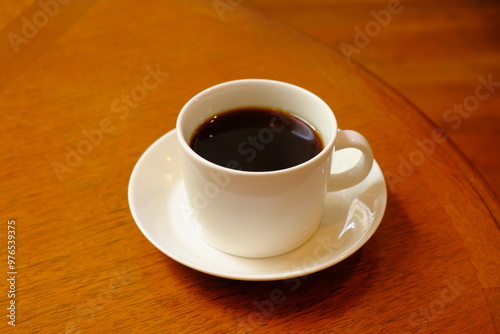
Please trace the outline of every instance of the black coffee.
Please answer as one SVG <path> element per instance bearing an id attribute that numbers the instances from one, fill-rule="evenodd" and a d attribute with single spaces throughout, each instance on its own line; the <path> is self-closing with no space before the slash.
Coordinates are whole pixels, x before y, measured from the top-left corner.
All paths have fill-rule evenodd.
<path id="1" fill-rule="evenodd" d="M 256 107 L 246 107 L 223 112 L 203 122 L 194 133 L 190 143 L 191 148 L 202 157 L 216 164 L 230 168 L 247 171 L 273 171 L 288 168 L 302 163 L 316 156 L 323 148 L 322 140 L 310 124 L 299 118 L 284 111 L 276 109 Z"/>

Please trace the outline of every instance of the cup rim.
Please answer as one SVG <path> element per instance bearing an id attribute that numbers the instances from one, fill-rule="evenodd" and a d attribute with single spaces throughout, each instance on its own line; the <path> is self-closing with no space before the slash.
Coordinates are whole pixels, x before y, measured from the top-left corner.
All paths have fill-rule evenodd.
<path id="1" fill-rule="evenodd" d="M 299 86 L 286 82 L 268 79 L 259 79 L 253 78 L 251 79 L 240 79 L 223 82 L 209 87 L 201 91 L 187 101 L 182 108 L 178 115 L 176 122 L 176 130 L 179 144 L 182 152 L 203 165 L 209 168 L 218 170 L 221 172 L 237 175 L 274 175 L 292 172 L 302 168 L 320 163 L 332 153 L 334 148 L 334 144 L 338 130 L 336 119 L 333 112 L 329 106 L 325 101 L 315 94 L 308 90 Z M 212 162 L 198 155 L 189 145 L 182 131 L 181 123 L 190 106 L 204 96 L 216 90 L 222 89 L 227 86 L 246 83 L 257 83 L 274 84 L 284 86 L 294 89 L 298 89 L 315 99 L 329 110 L 331 115 L 331 120 L 334 124 L 332 133 L 328 142 L 323 142 L 324 147 L 317 155 L 299 164 L 286 168 L 268 171 L 250 171 L 233 169 Z"/>

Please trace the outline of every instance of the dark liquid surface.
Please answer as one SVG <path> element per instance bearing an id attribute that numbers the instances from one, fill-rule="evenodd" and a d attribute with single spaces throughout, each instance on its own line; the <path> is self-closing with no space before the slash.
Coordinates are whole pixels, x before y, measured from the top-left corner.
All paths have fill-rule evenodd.
<path id="1" fill-rule="evenodd" d="M 323 148 L 322 140 L 313 128 L 306 122 L 288 113 L 275 109 L 255 107 L 248 107 L 223 112 L 204 122 L 197 128 L 190 142 L 191 148 L 202 157 L 214 163 L 225 167 L 247 171 L 273 171 L 288 168 L 302 163 L 316 156 Z"/>

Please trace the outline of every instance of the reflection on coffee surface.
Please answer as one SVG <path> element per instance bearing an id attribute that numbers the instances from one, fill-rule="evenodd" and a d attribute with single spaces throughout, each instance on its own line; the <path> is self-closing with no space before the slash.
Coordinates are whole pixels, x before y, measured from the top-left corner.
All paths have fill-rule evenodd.
<path id="1" fill-rule="evenodd" d="M 323 143 L 320 137 L 310 124 L 291 114 L 278 109 L 259 107 L 246 107 L 226 111 L 216 115 L 205 121 L 196 129 L 190 142 L 191 148 L 199 155 L 207 160 L 219 165 L 230 168 L 247 171 L 273 171 L 288 168 L 302 163 L 316 156 L 323 148 Z"/>

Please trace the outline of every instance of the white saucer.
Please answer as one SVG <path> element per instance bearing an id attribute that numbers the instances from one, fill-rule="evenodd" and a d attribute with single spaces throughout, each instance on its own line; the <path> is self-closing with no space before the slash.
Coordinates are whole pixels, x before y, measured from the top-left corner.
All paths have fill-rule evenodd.
<path id="1" fill-rule="evenodd" d="M 359 184 L 349 189 L 327 194 L 324 216 L 320 226 L 310 240 L 297 249 L 283 255 L 266 258 L 246 258 L 230 255 L 213 248 L 200 237 L 195 229 L 193 218 L 189 216 L 189 206 L 184 187 L 180 163 L 180 154 L 175 129 L 160 138 L 145 151 L 138 161 L 131 175 L 128 194 L 130 209 L 139 228 L 149 241 L 166 255 L 178 262 L 201 272 L 221 277 L 241 280 L 260 281 L 286 279 L 313 273 L 331 266 L 347 258 L 367 242 L 379 225 L 385 210 L 387 198 L 386 185 L 381 170 L 376 162 L 367 178 Z M 344 150 L 335 153 L 333 166 L 343 165 L 356 158 L 356 154 L 348 153 Z M 336 165 L 335 160 L 340 160 Z"/>

